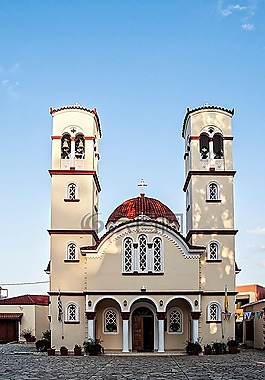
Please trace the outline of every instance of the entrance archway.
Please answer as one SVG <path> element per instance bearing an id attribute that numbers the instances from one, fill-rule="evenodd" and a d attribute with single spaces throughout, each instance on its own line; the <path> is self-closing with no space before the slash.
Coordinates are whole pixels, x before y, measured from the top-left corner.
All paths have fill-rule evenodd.
<path id="1" fill-rule="evenodd" d="M 152 312 L 149 308 L 145 307 L 140 307 L 135 309 L 132 316 L 133 323 L 132 328 L 132 349 L 135 351 L 154 351 L 154 316 Z"/>

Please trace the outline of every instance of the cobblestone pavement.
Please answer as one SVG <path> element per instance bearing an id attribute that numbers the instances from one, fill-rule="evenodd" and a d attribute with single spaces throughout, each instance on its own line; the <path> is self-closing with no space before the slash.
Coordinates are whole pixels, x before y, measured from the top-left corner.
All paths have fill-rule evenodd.
<path id="1" fill-rule="evenodd" d="M 163 380 L 165 379 L 170 380 L 188 380 L 192 379 L 201 380 L 215 380 L 219 379 L 234 380 L 238 380 L 265 379 L 265 351 L 246 349 L 235 355 L 228 354 L 222 355 L 200 356 L 196 357 L 192 356 L 163 354 L 143 355 L 132 354 L 127 356 L 123 355 L 107 355 L 96 357 L 83 356 L 81 357 L 70 356 L 66 357 L 57 356 L 53 357 L 49 356 L 45 353 L 40 353 L 36 352 L 34 345 L 20 344 L 9 344 L 5 345 L 0 345 L 0 380 L 72 380 L 76 379 L 87 380 L 89 379 L 94 380 L 136 380 L 140 379 Z"/>

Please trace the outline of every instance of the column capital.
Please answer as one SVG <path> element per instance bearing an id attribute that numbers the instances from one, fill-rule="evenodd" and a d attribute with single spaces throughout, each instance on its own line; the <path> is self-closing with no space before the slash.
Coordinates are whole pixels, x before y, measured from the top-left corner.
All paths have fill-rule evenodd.
<path id="1" fill-rule="evenodd" d="M 96 316 L 96 312 L 85 312 L 85 314 L 88 320 L 94 320 L 95 316 Z"/>
<path id="2" fill-rule="evenodd" d="M 166 318 L 166 313 L 164 312 L 159 312 L 155 313 L 157 314 L 157 319 L 160 320 L 165 320 Z"/>
<path id="3" fill-rule="evenodd" d="M 198 320 L 201 316 L 201 311 L 193 311 L 192 313 L 191 311 L 191 316 L 193 320 Z"/>
<path id="4" fill-rule="evenodd" d="M 121 312 L 122 320 L 129 320 L 130 316 L 130 313 L 128 312 Z"/>

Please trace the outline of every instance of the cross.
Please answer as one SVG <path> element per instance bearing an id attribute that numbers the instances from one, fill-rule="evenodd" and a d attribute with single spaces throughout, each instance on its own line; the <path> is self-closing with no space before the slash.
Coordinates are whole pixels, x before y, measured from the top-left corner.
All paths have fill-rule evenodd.
<path id="1" fill-rule="evenodd" d="M 72 133 L 75 133 L 76 131 L 75 127 L 74 129 L 73 127 L 71 130 Z"/>
<path id="2" fill-rule="evenodd" d="M 141 193 L 139 194 L 144 195 L 145 194 L 144 189 L 144 187 L 148 186 L 147 185 L 142 178 L 140 182 L 138 185 L 140 188 L 141 186 Z"/>

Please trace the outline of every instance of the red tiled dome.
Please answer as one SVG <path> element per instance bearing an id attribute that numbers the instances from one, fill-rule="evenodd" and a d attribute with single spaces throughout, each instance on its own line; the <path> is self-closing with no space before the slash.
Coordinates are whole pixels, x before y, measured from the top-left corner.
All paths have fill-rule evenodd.
<path id="1" fill-rule="evenodd" d="M 175 214 L 165 205 L 156 199 L 147 197 L 143 195 L 125 201 L 115 209 L 109 217 L 107 223 L 114 222 L 114 223 L 121 218 L 134 219 L 140 215 L 144 215 L 149 217 L 152 219 L 163 218 L 167 219 L 170 223 L 174 222 L 178 223 Z"/>

